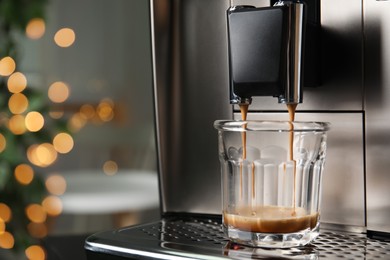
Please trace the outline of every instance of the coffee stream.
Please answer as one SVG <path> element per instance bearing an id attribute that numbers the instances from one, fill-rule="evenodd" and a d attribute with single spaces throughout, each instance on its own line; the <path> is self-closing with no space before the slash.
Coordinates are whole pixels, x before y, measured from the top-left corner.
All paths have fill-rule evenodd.
<path id="1" fill-rule="evenodd" d="M 245 160 L 246 158 L 247 149 L 246 148 L 246 131 L 243 131 L 242 134 L 242 159 Z M 249 105 L 247 104 L 242 104 L 241 106 L 240 104 L 241 117 L 243 121 L 246 121 L 247 120 L 247 116 Z M 243 182 L 242 177 L 243 179 L 242 169 L 243 171 L 243 164 L 240 164 L 240 193 L 241 199 L 243 195 L 243 188 L 242 186 Z M 252 167 L 252 176 L 254 173 L 254 164 Z M 244 130 L 246 127 L 246 123 L 244 126 L 243 124 Z M 252 189 L 253 192 L 252 193 L 254 197 L 254 189 Z M 253 188 L 254 186 L 254 182 L 252 182 Z"/>
<path id="2" fill-rule="evenodd" d="M 296 163 L 293 156 L 294 128 L 293 122 L 295 118 L 295 111 L 298 104 L 287 104 L 287 108 L 289 113 L 289 124 L 290 122 L 288 161 L 292 161 L 294 165 L 293 203 L 292 207 L 267 206 L 267 205 L 254 207 L 247 205 L 238 208 L 236 213 L 232 214 L 225 212 L 224 215 L 224 223 L 244 230 L 259 232 L 281 233 L 296 232 L 304 229 L 308 227 L 313 228 L 317 225 L 318 213 L 307 215 L 304 209 L 296 206 Z M 246 131 L 242 131 L 242 159 L 245 160 L 247 156 L 246 142 L 247 143 Z M 248 106 L 247 104 L 244 105 L 240 105 L 241 115 L 244 122 L 247 118 Z M 255 182 L 254 184 L 255 166 L 252 162 L 252 196 L 255 197 Z M 240 193 L 241 199 L 243 195 L 242 163 L 241 165 L 240 170 Z M 246 124 L 242 127 L 246 128 Z"/>
<path id="3" fill-rule="evenodd" d="M 292 216 L 296 216 L 296 162 L 294 159 L 293 151 L 294 133 L 294 127 L 293 123 L 295 119 L 295 113 L 297 105 L 297 104 L 292 103 L 294 104 L 287 104 L 287 107 L 289 115 L 290 132 L 289 133 L 289 161 L 293 162 L 293 174 L 294 176 L 293 181 L 294 179 L 293 188 L 293 209 Z"/>

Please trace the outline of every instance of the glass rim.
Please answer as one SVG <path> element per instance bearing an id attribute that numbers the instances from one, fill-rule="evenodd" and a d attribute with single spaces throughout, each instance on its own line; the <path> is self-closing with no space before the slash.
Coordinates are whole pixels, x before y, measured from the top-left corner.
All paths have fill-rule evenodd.
<path id="1" fill-rule="evenodd" d="M 214 123 L 214 128 L 220 131 L 248 132 L 249 131 L 274 132 L 327 132 L 330 128 L 330 122 L 302 121 L 293 121 L 293 122 L 285 120 L 286 121 L 270 120 L 216 120 Z"/>

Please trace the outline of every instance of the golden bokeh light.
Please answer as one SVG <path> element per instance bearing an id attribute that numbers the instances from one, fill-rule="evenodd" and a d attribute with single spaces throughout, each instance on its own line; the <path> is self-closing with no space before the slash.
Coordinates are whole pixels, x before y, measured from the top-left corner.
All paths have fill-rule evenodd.
<path id="1" fill-rule="evenodd" d="M 48 229 L 45 223 L 37 223 L 31 222 L 27 225 L 27 229 L 30 235 L 36 238 L 42 238 L 46 237 L 48 233 Z"/>
<path id="2" fill-rule="evenodd" d="M 9 222 L 11 220 L 12 214 L 10 207 L 4 203 L 0 203 L 0 218 L 5 222 Z"/>
<path id="3" fill-rule="evenodd" d="M 8 127 L 11 132 L 16 135 L 20 135 L 26 132 L 25 119 L 23 115 L 13 115 L 8 121 Z"/>
<path id="4" fill-rule="evenodd" d="M 53 145 L 48 143 L 38 145 L 36 151 L 38 160 L 40 161 L 42 166 L 48 166 L 52 164 L 57 158 L 57 151 L 55 150 Z"/>
<path id="5" fill-rule="evenodd" d="M 8 56 L 3 58 L 0 61 L 0 75 L 3 76 L 8 76 L 12 74 L 15 70 L 16 68 L 16 64 L 13 58 Z"/>
<path id="6" fill-rule="evenodd" d="M 67 100 L 69 96 L 70 90 L 69 91 L 69 86 L 65 83 L 61 81 L 57 81 L 50 85 L 50 86 L 48 90 L 48 96 L 51 101 L 55 103 L 61 103 Z"/>
<path id="7" fill-rule="evenodd" d="M 27 86 L 27 80 L 24 74 L 20 72 L 14 72 L 8 79 L 7 84 L 8 90 L 12 93 L 19 93 L 23 91 Z"/>
<path id="8" fill-rule="evenodd" d="M 86 125 L 87 121 L 80 113 L 76 113 L 69 119 L 68 124 L 68 128 L 73 132 L 77 132 L 83 128 Z"/>
<path id="9" fill-rule="evenodd" d="M 103 99 L 98 105 L 97 109 L 97 113 L 99 117 L 102 121 L 107 122 L 113 119 L 114 115 L 114 105 L 113 101 L 108 99 Z"/>
<path id="10" fill-rule="evenodd" d="M 6 249 L 10 249 L 14 247 L 15 240 L 12 234 L 6 231 L 1 234 L 0 235 L 0 248 Z"/>
<path id="11" fill-rule="evenodd" d="M 26 214 L 28 218 L 31 222 L 38 223 L 43 223 L 46 221 L 47 215 L 45 210 L 42 205 L 36 204 L 30 204 L 30 205 L 26 207 Z"/>
<path id="12" fill-rule="evenodd" d="M 45 185 L 49 193 L 53 194 L 54 195 L 61 195 L 65 193 L 67 185 L 66 181 L 63 176 L 56 174 L 48 177 L 45 182 Z"/>
<path id="13" fill-rule="evenodd" d="M 41 113 L 34 111 L 32 111 L 27 114 L 25 118 L 25 125 L 28 131 L 29 130 L 31 132 L 36 132 L 42 129 L 44 125 L 44 118 Z"/>
<path id="14" fill-rule="evenodd" d="M 74 42 L 76 38 L 75 31 L 70 28 L 63 28 L 59 30 L 58 30 L 55 35 L 54 38 L 55 43 L 60 47 L 67 47 L 71 46 Z"/>
<path id="15" fill-rule="evenodd" d="M 59 119 L 63 117 L 65 113 L 64 112 L 63 110 L 55 109 L 51 109 L 49 112 L 49 116 L 54 119 Z"/>
<path id="16" fill-rule="evenodd" d="M 19 164 L 16 168 L 15 166 L 14 175 L 17 181 L 23 185 L 27 185 L 30 184 L 34 177 L 34 171 L 31 166 L 30 166 L 26 164 Z"/>
<path id="17" fill-rule="evenodd" d="M 45 251 L 43 247 L 38 245 L 31 245 L 33 246 L 29 246 L 25 251 L 25 254 L 28 260 L 44 260 L 46 259 L 46 255 Z"/>
<path id="18" fill-rule="evenodd" d="M 32 18 L 28 23 L 25 30 L 26 34 L 27 37 L 34 40 L 41 38 L 44 35 L 46 27 L 45 24 L 44 20 L 41 18 Z"/>
<path id="19" fill-rule="evenodd" d="M 53 216 L 57 216 L 61 214 L 63 208 L 61 199 L 59 197 L 50 195 L 52 196 L 50 196 L 46 197 L 42 202 L 42 205 L 48 215 Z"/>
<path id="20" fill-rule="evenodd" d="M 47 166 L 51 165 L 57 158 L 57 153 L 53 145 L 49 143 L 43 143 L 37 147 L 37 154 L 38 160 L 43 164 L 41 165 Z"/>
<path id="21" fill-rule="evenodd" d="M 85 104 L 81 106 L 80 111 L 80 115 L 86 119 L 92 119 L 95 115 L 95 110 L 93 106 L 89 104 Z"/>
<path id="22" fill-rule="evenodd" d="M 35 144 L 28 147 L 26 154 L 27 152 L 27 157 L 30 162 L 35 165 L 40 166 L 41 163 L 40 162 L 37 157 L 37 153 L 36 151 L 38 146 L 39 145 Z"/>
<path id="23" fill-rule="evenodd" d="M 6 139 L 3 134 L 0 133 L 0 153 L 4 151 L 6 147 L 7 143 L 6 144 Z"/>
<path id="24" fill-rule="evenodd" d="M 42 143 L 44 144 L 36 145 L 31 145 L 27 150 L 27 157 L 30 162 L 35 165 L 41 167 L 47 167 L 51 165 L 56 160 L 58 155 L 56 150 L 55 150 L 53 145 L 49 143 Z"/>
<path id="25" fill-rule="evenodd" d="M 111 176 L 116 174 L 118 170 L 118 166 L 116 162 L 111 160 L 107 161 L 106 161 L 103 166 L 103 171 L 106 175 Z"/>
<path id="26" fill-rule="evenodd" d="M 29 103 L 27 98 L 24 94 L 20 93 L 15 93 L 9 98 L 8 105 L 9 110 L 14 114 L 20 114 L 26 111 L 28 107 Z"/>
<path id="27" fill-rule="evenodd" d="M 74 143 L 72 136 L 66 133 L 60 133 L 56 135 L 53 140 L 53 145 L 56 151 L 60 153 L 65 154 L 69 152 L 73 149 Z"/>
<path id="28" fill-rule="evenodd" d="M 1 217 L 0 220 L 0 235 L 4 233 L 5 231 L 5 223 L 3 219 Z"/>

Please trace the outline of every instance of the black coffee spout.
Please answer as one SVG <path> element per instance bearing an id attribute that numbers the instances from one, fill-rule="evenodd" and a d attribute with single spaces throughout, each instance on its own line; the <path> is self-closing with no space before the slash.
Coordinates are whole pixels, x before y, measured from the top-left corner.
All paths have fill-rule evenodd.
<path id="1" fill-rule="evenodd" d="M 279 103 L 302 103 L 302 97 L 303 73 L 302 69 L 304 21 L 304 4 L 298 1 L 280 1 L 271 7 L 256 8 L 249 6 L 233 6 L 227 11 L 229 46 L 230 99 L 231 104 L 250 104 L 253 96 L 270 96 L 277 97 Z"/>

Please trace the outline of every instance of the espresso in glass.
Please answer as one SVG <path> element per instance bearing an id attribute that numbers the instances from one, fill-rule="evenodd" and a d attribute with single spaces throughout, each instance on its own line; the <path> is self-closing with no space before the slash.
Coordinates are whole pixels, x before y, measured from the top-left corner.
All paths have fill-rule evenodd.
<path id="1" fill-rule="evenodd" d="M 317 122 L 295 122 L 293 117 L 286 121 L 252 121 L 248 120 L 232 121 L 216 121 L 214 125 L 218 131 L 219 145 L 219 154 L 222 172 L 223 222 L 224 233 L 234 242 L 253 246 L 282 248 L 305 245 L 317 237 L 319 232 L 321 181 L 326 151 L 326 132 L 329 127 L 327 123 Z"/>

